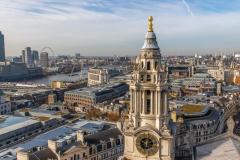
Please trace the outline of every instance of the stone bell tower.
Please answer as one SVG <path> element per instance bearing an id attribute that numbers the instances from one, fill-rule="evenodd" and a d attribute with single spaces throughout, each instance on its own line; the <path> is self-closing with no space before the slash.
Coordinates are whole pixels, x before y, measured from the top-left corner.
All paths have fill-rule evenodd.
<path id="1" fill-rule="evenodd" d="M 156 36 L 153 30 L 153 23 L 152 25 L 153 17 L 149 16 L 149 22 L 148 31 L 145 36 L 145 40 L 140 53 L 137 64 L 134 67 L 134 71 L 133 71 L 129 85 L 131 98 L 130 99 L 130 113 L 129 119 L 124 122 L 123 131 L 125 138 L 125 147 L 124 156 L 119 158 L 120 159 L 156 160 L 167 160 L 174 159 L 174 140 L 173 136 L 169 127 L 169 95 L 168 91 L 169 85 L 168 80 L 167 65 L 161 66 L 161 56 L 160 49 L 158 45 L 156 40 Z"/>

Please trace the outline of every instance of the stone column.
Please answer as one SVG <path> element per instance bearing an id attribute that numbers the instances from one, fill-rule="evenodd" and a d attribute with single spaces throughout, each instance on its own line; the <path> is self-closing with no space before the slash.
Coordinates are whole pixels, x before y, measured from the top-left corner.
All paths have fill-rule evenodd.
<path id="1" fill-rule="evenodd" d="M 155 93 L 155 115 L 158 115 L 159 114 L 159 110 L 160 108 L 159 107 L 161 106 L 158 105 L 159 97 L 158 98 L 159 91 L 156 90 Z"/>
<path id="2" fill-rule="evenodd" d="M 166 117 L 168 113 L 167 114 L 168 108 L 167 110 L 168 102 L 168 95 L 166 90 L 164 93 L 165 102 L 164 106 L 165 104 L 164 108 L 165 106 L 164 112 L 166 113 L 164 113 Z"/>
<path id="3" fill-rule="evenodd" d="M 154 113 L 154 108 L 153 110 L 154 104 L 154 92 L 155 91 L 151 90 L 151 102 L 150 106 L 151 104 L 150 109 L 151 109 L 150 114 L 153 115 Z"/>
<path id="4" fill-rule="evenodd" d="M 147 91 L 143 90 L 143 94 L 142 105 L 143 107 L 142 114 L 145 114 L 146 112 L 146 93 L 145 92 Z"/>
<path id="5" fill-rule="evenodd" d="M 137 104 L 139 104 L 138 95 L 139 91 L 137 90 L 135 90 L 135 113 L 137 113 L 139 109 L 138 110 L 139 105 Z"/>
<path id="6" fill-rule="evenodd" d="M 134 90 L 131 91 L 132 95 L 131 97 L 132 101 L 132 111 L 134 114 L 135 110 L 135 100 L 134 96 L 135 96 Z"/>
<path id="7" fill-rule="evenodd" d="M 138 99 L 139 97 L 138 102 L 138 112 L 141 113 L 142 103 L 142 93 L 140 89 L 138 92 Z"/>
<path id="8" fill-rule="evenodd" d="M 131 113 L 133 109 L 132 110 L 133 105 L 132 100 L 133 102 L 132 95 L 132 89 L 130 89 L 130 113 Z"/>

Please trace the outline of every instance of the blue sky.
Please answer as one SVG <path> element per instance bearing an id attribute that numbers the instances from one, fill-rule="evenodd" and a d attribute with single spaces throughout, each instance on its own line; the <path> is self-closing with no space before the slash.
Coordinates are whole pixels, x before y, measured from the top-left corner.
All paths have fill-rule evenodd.
<path id="1" fill-rule="evenodd" d="M 55 54 L 68 54 L 73 55 L 80 52 L 84 55 L 100 55 L 107 56 L 116 54 L 121 56 L 130 55 L 139 55 L 142 46 L 144 41 L 144 37 L 147 30 L 148 20 L 148 16 L 152 15 L 154 19 L 153 23 L 155 32 L 157 36 L 157 40 L 163 55 L 193 55 L 194 53 L 203 54 L 213 54 L 222 50 L 231 53 L 234 51 L 239 51 L 240 33 L 240 1 L 238 0 L 140 0 L 70 0 L 66 1 L 56 0 L 0 0 L 0 30 L 5 36 L 6 56 L 17 56 L 21 54 L 21 50 L 28 46 L 35 50 L 41 51 L 41 49 L 47 46 L 52 48 Z"/>

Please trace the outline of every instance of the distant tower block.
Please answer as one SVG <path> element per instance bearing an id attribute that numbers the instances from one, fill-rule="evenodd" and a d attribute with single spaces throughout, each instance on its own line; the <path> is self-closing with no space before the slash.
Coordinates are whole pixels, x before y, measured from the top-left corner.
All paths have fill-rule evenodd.
<path id="1" fill-rule="evenodd" d="M 80 58 L 81 56 L 81 54 L 80 53 L 76 53 L 75 56 L 75 58 Z"/>
<path id="2" fill-rule="evenodd" d="M 56 94 L 52 94 L 48 95 L 48 104 L 52 104 L 56 102 L 57 101 L 57 97 Z"/>
<path id="3" fill-rule="evenodd" d="M 4 36 L 0 30 L 0 62 L 5 62 L 5 49 Z"/>

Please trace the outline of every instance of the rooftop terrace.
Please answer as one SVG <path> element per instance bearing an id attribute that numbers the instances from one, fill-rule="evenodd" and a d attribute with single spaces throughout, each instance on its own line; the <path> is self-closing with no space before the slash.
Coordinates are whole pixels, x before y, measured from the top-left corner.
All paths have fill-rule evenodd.
<path id="1" fill-rule="evenodd" d="M 204 106 L 202 105 L 189 104 L 187 105 L 182 108 L 182 112 L 185 113 L 190 113 L 199 112 L 203 110 Z"/>

